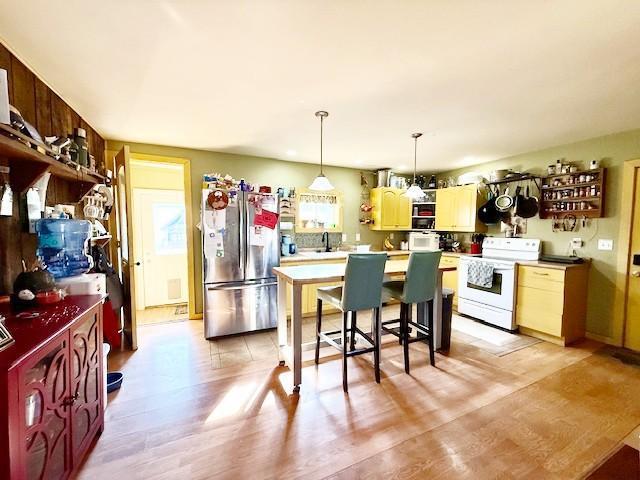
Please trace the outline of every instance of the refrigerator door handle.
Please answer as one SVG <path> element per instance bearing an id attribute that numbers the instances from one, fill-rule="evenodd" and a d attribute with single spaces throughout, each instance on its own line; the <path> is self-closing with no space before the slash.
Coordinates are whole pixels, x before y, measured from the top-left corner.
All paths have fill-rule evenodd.
<path id="1" fill-rule="evenodd" d="M 245 230 L 244 239 L 245 244 L 244 247 L 244 260 L 245 270 L 244 274 L 246 279 L 247 274 L 246 272 L 246 268 L 248 264 L 249 260 L 249 244 L 250 226 L 248 225 L 249 221 L 249 205 L 248 196 L 249 195 L 245 194 L 244 206 L 244 210 L 243 210 L 245 222 L 244 229 Z"/>
<path id="2" fill-rule="evenodd" d="M 266 283 L 250 283 L 239 285 L 228 286 L 216 287 L 208 287 L 207 290 L 210 291 L 223 291 L 236 290 L 240 290 L 244 289 L 248 287 L 261 287 L 276 286 L 278 282 L 270 282 Z"/>
<path id="3" fill-rule="evenodd" d="M 239 255 L 239 267 L 242 273 L 242 278 L 244 279 L 246 275 L 246 255 L 244 239 L 245 239 L 246 223 L 245 207 L 244 206 L 245 202 L 243 193 L 238 200 L 240 202 L 238 210 L 239 212 L 239 226 L 238 233 Z"/>

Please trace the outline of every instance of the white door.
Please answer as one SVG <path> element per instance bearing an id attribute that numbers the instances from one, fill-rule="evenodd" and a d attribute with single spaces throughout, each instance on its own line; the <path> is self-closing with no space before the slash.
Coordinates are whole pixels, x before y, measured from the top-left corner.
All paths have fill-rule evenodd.
<path id="1" fill-rule="evenodd" d="M 141 273 L 138 277 L 138 308 L 183 303 L 188 303 L 187 249 L 184 192 L 177 190 L 134 189 L 134 201 L 137 223 L 134 234 L 136 246 L 136 259 L 141 265 Z"/>

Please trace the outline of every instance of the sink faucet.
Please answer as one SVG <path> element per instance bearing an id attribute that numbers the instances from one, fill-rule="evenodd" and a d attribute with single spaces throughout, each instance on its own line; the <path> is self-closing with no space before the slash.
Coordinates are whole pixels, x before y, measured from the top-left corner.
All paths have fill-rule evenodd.
<path id="1" fill-rule="evenodd" d="M 331 251 L 331 249 L 329 241 L 329 236 L 328 232 L 324 231 L 322 235 L 322 242 L 326 253 Z"/>

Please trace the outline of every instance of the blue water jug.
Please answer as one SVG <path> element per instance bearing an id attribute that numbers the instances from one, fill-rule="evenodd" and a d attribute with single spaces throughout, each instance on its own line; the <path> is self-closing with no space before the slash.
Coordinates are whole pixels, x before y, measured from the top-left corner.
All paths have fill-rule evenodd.
<path id="1" fill-rule="evenodd" d="M 88 272 L 93 264 L 88 254 L 88 244 L 91 232 L 91 225 L 89 221 L 83 220 L 59 219 L 41 219 L 36 222 L 36 231 L 38 235 L 38 247 L 36 254 L 44 263 L 55 279 L 78 275 Z"/>

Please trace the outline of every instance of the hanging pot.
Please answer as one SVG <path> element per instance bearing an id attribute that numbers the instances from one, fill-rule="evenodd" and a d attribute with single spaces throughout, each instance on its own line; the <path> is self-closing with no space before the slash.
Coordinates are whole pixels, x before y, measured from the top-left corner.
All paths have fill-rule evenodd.
<path id="1" fill-rule="evenodd" d="M 478 217 L 481 222 L 487 225 L 491 225 L 498 224 L 500 220 L 500 215 L 496 208 L 495 202 L 497 197 L 494 192 L 490 190 L 489 197 L 488 201 L 478 209 Z M 497 193 L 499 194 L 499 190 Z"/>
<path id="2" fill-rule="evenodd" d="M 530 191 L 527 185 L 525 196 L 523 200 L 519 201 L 516 210 L 517 215 L 523 218 L 532 218 L 538 213 L 539 209 L 539 204 L 538 199 L 534 196 L 529 195 Z"/>

